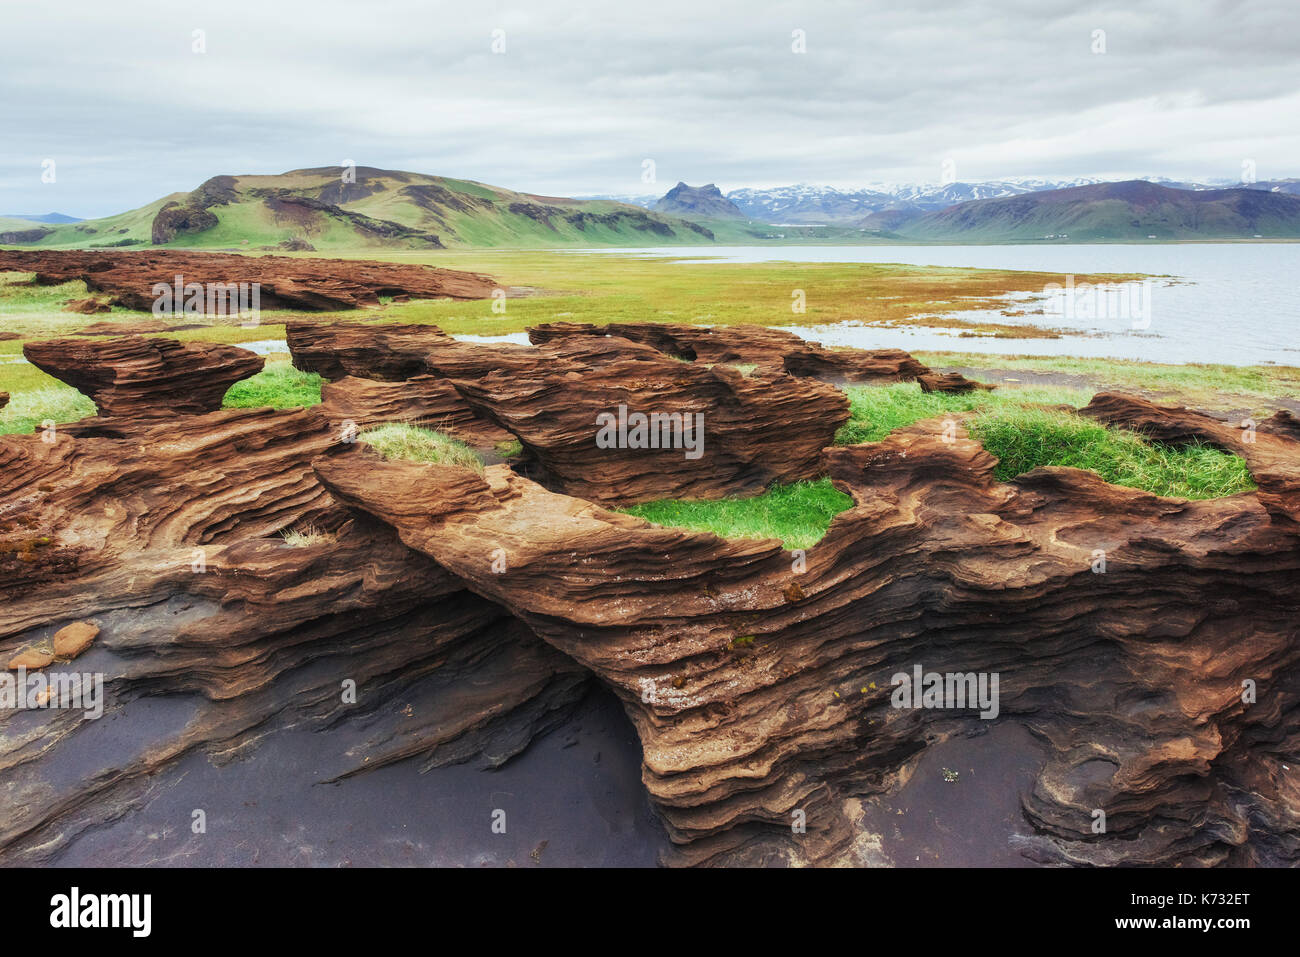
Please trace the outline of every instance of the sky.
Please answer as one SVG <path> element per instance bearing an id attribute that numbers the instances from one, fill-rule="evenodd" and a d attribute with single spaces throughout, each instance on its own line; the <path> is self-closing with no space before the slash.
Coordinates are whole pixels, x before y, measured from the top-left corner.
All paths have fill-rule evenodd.
<path id="1" fill-rule="evenodd" d="M 938 183 L 948 167 L 958 180 L 1168 177 L 1236 181 L 1248 161 L 1260 180 L 1300 175 L 1300 2 L 1291 0 L 1088 3 L 1077 0 L 740 2 L 493 0 L 447 3 L 406 0 L 222 0 L 215 2 L 64 0 L 56 4 L 4 1 L 0 31 L 0 213 L 107 216 L 195 186 L 213 175 L 275 172 L 345 163 L 455 176 L 547 195 L 645 195 L 665 192 L 679 180 L 729 189 L 811 183 L 848 187 L 883 182 Z"/>

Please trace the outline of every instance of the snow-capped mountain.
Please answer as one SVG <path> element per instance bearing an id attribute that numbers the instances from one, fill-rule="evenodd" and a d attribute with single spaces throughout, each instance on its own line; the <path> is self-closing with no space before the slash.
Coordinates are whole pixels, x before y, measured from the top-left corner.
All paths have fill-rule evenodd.
<path id="1" fill-rule="evenodd" d="M 875 183 L 853 188 L 801 184 L 780 187 L 736 189 L 722 194 L 749 219 L 772 224 L 820 224 L 887 229 L 918 216 L 973 200 L 1001 198 L 1108 182 L 1094 177 L 1057 180 L 1032 177 L 1013 177 L 1000 180 L 981 182 L 955 182 L 947 184 Z M 1224 178 L 1194 182 L 1150 175 L 1142 180 L 1171 188 L 1189 190 L 1211 190 L 1244 185 Z M 1300 179 L 1277 179 L 1248 184 L 1254 189 L 1300 195 Z M 586 199 L 609 199 L 653 209 L 662 197 L 621 195 L 580 197 Z"/>

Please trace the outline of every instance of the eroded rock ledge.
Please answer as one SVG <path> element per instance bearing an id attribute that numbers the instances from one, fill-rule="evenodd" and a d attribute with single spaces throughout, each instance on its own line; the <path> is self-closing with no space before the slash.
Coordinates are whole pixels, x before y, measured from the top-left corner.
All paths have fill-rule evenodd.
<path id="1" fill-rule="evenodd" d="M 711 535 L 664 529 L 543 488 L 498 466 L 479 476 L 456 467 L 384 462 L 362 449 L 332 450 L 315 467 L 335 497 L 392 525 L 404 541 L 522 618 L 544 639 L 593 671 L 621 695 L 642 739 L 647 787 L 667 822 L 683 863 L 862 862 L 867 837 L 856 829 L 863 796 L 894 787 L 928 745 L 987 729 L 971 712 L 899 709 L 891 706 L 892 676 L 914 670 L 1000 674 L 1000 721 L 1020 724 L 1046 745 L 1046 759 L 1021 802 L 1038 835 L 1023 850 L 1041 860 L 1103 864 L 1295 863 L 1300 852 L 1294 779 L 1284 768 L 1300 743 L 1300 591 L 1300 528 L 1279 518 L 1263 492 L 1193 503 L 1120 488 L 1075 469 L 1041 468 L 1007 484 L 993 479 L 994 458 L 968 437 L 947 443 L 937 420 L 897 432 L 883 442 L 830 450 L 831 476 L 856 502 L 801 562 L 774 542 L 721 540 Z M 1300 474 L 1300 445 L 1285 438 L 1279 470 Z M 807 834 L 790 832 L 795 811 L 806 814 Z M 1107 814 L 1107 834 L 1093 834 L 1096 809 Z M 490 552 L 505 554 L 507 571 L 494 573 Z"/>
<path id="2" fill-rule="evenodd" d="M 34 272 L 37 284 L 50 285 L 83 280 L 91 291 L 109 293 L 111 304 L 137 310 L 151 310 L 158 296 L 152 291 L 156 282 L 172 285 L 179 274 L 185 283 L 212 284 L 259 283 L 261 309 L 337 310 L 378 304 L 381 296 L 420 298 L 487 299 L 496 285 L 489 276 L 426 266 L 367 261 L 154 250 L 144 251 L 52 250 L 0 250 L 0 271 Z"/>
<path id="3" fill-rule="evenodd" d="M 23 346 L 24 355 L 33 365 L 85 393 L 97 406 L 101 415 L 118 417 L 201 414 L 218 410 L 231 384 L 262 371 L 265 359 L 245 349 L 227 345 L 125 335 L 105 340 L 68 338 L 31 341 Z"/>
<path id="4" fill-rule="evenodd" d="M 1300 799 L 1293 777 L 1300 739 L 1300 429 L 1288 415 L 1245 429 L 1112 393 L 1098 396 L 1084 412 L 1170 443 L 1209 442 L 1244 456 L 1259 491 L 1197 503 L 1111 486 L 1090 473 L 1050 467 L 1001 483 L 980 443 L 926 421 L 871 444 L 822 450 L 844 409 L 834 388 L 763 362 L 747 377 L 728 363 L 679 362 L 654 345 L 613 335 L 556 336 L 536 348 L 462 344 L 435 330 L 349 326 L 329 332 L 301 326 L 294 355 L 332 379 L 321 407 L 304 410 L 208 410 L 243 359 L 151 339 L 47 345 L 47 367 L 93 390 L 104 414 L 41 436 L 0 436 L 0 650 L 6 661 L 76 621 L 99 629 L 92 645 L 65 669 L 103 672 L 110 721 L 83 721 L 78 711 L 0 713 L 0 854 L 6 862 L 47 863 L 80 834 L 140 802 L 158 773 L 194 751 L 229 760 L 281 729 L 327 729 L 339 746 L 318 772 L 329 781 L 418 754 L 428 766 L 469 759 L 497 766 L 567 714 L 593 675 L 619 694 L 643 744 L 643 780 L 677 847 L 671 864 L 876 862 L 864 805 L 903 786 L 932 748 L 1011 725 L 1042 750 L 1018 802 L 1034 833 L 1017 846 L 1029 858 L 1050 863 L 1291 865 L 1300 862 Z M 807 553 L 786 553 L 779 544 L 666 529 L 599 507 L 654 474 L 693 488 L 686 456 L 643 467 L 624 449 L 593 459 L 596 405 L 622 397 L 659 406 L 697 402 L 720 436 L 765 424 L 754 467 L 823 470 L 856 502 Z M 484 471 L 383 460 L 340 428 L 343 418 L 362 426 L 416 411 L 487 439 L 512 433 L 548 463 L 550 489 L 499 465 Z M 997 713 L 892 706 L 893 676 L 915 669 L 1000 676 Z M 587 483 L 584 498 L 554 490 L 566 467 Z M 356 682 L 356 704 L 340 699 L 340 682 Z"/>
<path id="5" fill-rule="evenodd" d="M 529 329 L 530 342 L 539 344 L 581 337 L 618 337 L 645 344 L 676 358 L 691 362 L 755 365 L 762 369 L 838 382 L 863 383 L 919 381 L 924 391 L 960 392 L 992 388 L 956 374 L 939 375 L 901 349 L 830 349 L 782 329 L 752 325 L 712 326 L 654 323 L 612 323 L 603 326 L 562 322 L 538 325 Z"/>

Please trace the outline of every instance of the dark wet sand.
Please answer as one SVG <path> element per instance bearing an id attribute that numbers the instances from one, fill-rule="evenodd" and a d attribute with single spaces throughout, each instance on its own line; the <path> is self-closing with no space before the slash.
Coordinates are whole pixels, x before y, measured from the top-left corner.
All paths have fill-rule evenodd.
<path id="1" fill-rule="evenodd" d="M 208 866 L 654 866 L 668 841 L 640 783 L 640 749 L 634 731 L 614 696 L 598 691 L 584 701 L 574 718 L 532 743 L 526 751 L 497 771 L 481 770 L 471 763 L 418 772 L 419 759 L 408 760 L 331 784 L 313 784 L 327 775 L 339 743 L 331 734 L 298 729 L 272 733 L 246 758 L 217 767 L 204 755 L 191 755 L 159 777 L 149 798 L 138 808 L 73 840 L 53 863 L 82 866 L 161 865 Z M 207 833 L 191 834 L 192 810 L 206 811 Z M 492 810 L 506 811 L 506 834 L 492 833 Z"/>

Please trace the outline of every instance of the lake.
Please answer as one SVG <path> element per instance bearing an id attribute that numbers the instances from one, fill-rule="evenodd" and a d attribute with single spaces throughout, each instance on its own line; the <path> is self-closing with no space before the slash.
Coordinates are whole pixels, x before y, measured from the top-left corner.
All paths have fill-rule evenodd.
<path id="1" fill-rule="evenodd" d="M 791 326 L 791 330 L 824 344 L 874 348 L 893 347 L 916 351 L 953 350 L 967 352 L 1132 359 L 1168 363 L 1200 363 L 1300 365 L 1300 306 L 1291 282 L 1300 272 L 1300 243 L 1207 243 L 1203 244 L 928 246 L 907 245 L 738 247 L 703 246 L 586 250 L 582 253 L 682 258 L 682 269 L 694 263 L 758 263 L 777 262 L 890 263 L 1041 271 L 1059 275 L 1058 285 L 1067 286 L 1067 276 L 1095 273 L 1139 273 L 1162 278 L 1105 294 L 1077 289 L 1054 296 L 1039 294 L 1008 299 L 1008 310 L 1055 308 L 1057 314 L 1007 317 L 998 310 L 971 310 L 958 314 L 962 318 L 1044 326 L 1071 331 L 1060 339 L 958 338 L 958 331 L 924 327 L 894 328 L 849 323 Z"/>

